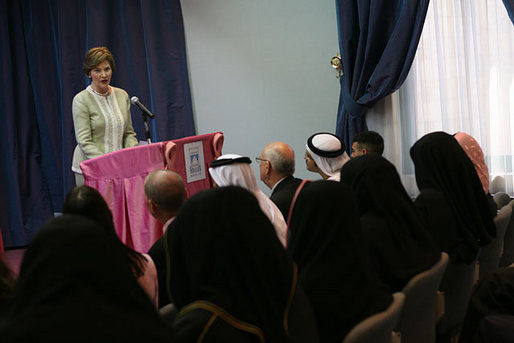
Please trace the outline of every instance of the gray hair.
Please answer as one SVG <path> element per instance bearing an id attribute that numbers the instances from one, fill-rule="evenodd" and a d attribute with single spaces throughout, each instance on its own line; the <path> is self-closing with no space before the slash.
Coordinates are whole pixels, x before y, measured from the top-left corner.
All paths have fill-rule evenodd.
<path id="1" fill-rule="evenodd" d="M 282 153 L 277 145 L 272 145 L 264 151 L 263 156 L 264 159 L 268 160 L 274 169 L 281 174 L 286 175 L 291 175 L 295 173 L 295 168 L 294 151 L 293 154 L 293 158 L 289 158 Z"/>

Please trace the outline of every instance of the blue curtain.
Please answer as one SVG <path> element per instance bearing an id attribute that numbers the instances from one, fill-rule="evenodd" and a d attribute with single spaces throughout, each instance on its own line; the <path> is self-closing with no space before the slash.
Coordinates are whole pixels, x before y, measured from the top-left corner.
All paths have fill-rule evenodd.
<path id="1" fill-rule="evenodd" d="M 337 122 L 336 134 L 344 140 L 349 154 L 353 138 L 356 133 L 367 130 L 365 115 L 366 110 L 371 107 L 379 100 L 397 90 L 406 78 L 414 58 L 428 8 L 429 0 L 336 0 L 340 50 L 343 67 L 343 75 L 340 79 L 341 86 Z"/>
<path id="2" fill-rule="evenodd" d="M 90 83 L 82 71 L 82 62 L 88 49 L 95 46 L 107 46 L 115 57 L 117 69 L 110 84 L 126 90 L 130 96 L 137 96 L 157 116 L 150 123 L 153 142 L 195 135 L 187 68 L 182 14 L 179 0 L 0 0 L 0 105 L 1 109 L 0 142 L 0 226 L 6 246 L 21 246 L 27 244 L 32 236 L 54 213 L 61 211 L 63 198 L 74 182 L 71 164 L 73 150 L 76 144 L 73 128 L 71 109 L 72 97 Z M 139 110 L 134 106 L 132 110 L 132 119 L 139 140 L 145 140 L 143 124 Z"/>
<path id="3" fill-rule="evenodd" d="M 514 25 L 514 0 L 503 0 L 503 2 L 507 10 L 509 17 Z"/>

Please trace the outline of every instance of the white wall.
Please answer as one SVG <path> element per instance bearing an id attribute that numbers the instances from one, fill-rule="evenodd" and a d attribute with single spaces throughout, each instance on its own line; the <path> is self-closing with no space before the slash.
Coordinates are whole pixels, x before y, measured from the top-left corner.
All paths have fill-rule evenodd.
<path id="1" fill-rule="evenodd" d="M 291 145 L 296 153 L 296 176 L 304 178 L 318 179 L 318 175 L 306 171 L 303 159 L 306 139 L 313 133 L 319 131 L 334 132 L 339 93 L 339 82 L 329 62 L 338 51 L 337 25 L 334 0 L 181 0 L 182 5 L 194 112 L 198 135 L 222 130 L 225 136 L 224 153 L 238 153 L 252 158 L 259 155 L 263 147 L 269 142 L 281 140 Z M 254 161 L 253 166 L 258 179 L 258 166 Z M 261 189 L 268 191 L 263 183 L 259 182 Z"/>

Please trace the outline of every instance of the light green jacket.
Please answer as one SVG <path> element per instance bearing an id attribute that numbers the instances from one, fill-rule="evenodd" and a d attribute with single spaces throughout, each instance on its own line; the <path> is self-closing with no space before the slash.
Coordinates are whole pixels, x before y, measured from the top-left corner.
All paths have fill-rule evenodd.
<path id="1" fill-rule="evenodd" d="M 72 170 L 77 173 L 81 173 L 80 164 L 82 161 L 124 148 L 139 145 L 132 124 L 130 112 L 130 101 L 128 95 L 124 90 L 111 86 L 112 91 L 111 95 L 106 98 L 95 94 L 89 89 L 83 90 L 74 97 L 72 105 L 72 110 L 74 127 L 77 144 L 73 155 Z"/>

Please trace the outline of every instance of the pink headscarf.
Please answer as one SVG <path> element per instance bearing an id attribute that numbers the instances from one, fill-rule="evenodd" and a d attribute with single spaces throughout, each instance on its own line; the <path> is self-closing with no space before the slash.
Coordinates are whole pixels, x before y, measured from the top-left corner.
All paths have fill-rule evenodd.
<path id="1" fill-rule="evenodd" d="M 487 165 L 486 165 L 483 151 L 477 141 L 473 137 L 466 133 L 462 132 L 457 132 L 454 136 L 467 155 L 473 163 L 480 180 L 485 193 L 488 194 L 489 192 L 489 173 Z"/>

